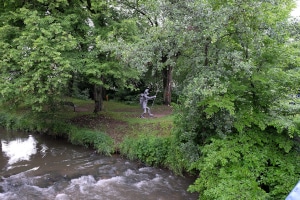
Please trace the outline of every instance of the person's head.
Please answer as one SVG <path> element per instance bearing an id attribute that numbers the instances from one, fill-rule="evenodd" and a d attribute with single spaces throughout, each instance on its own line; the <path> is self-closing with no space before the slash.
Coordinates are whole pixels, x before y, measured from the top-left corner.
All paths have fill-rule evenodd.
<path id="1" fill-rule="evenodd" d="M 148 95 L 149 93 L 149 87 L 147 87 L 144 92 L 144 94 Z"/>

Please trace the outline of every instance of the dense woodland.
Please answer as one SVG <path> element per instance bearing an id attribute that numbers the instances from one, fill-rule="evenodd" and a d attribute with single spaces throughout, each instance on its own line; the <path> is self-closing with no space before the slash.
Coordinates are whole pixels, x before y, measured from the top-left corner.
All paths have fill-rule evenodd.
<path id="1" fill-rule="evenodd" d="M 199 199 L 284 199 L 298 181 L 300 173 L 299 140 L 300 131 L 299 104 L 296 96 L 300 87 L 300 22 L 290 17 L 290 13 L 296 5 L 293 0 L 115 0 L 1 0 L 0 8 L 0 103 L 9 109 L 16 109 L 21 106 L 29 109 L 34 113 L 55 113 L 65 97 L 91 98 L 95 101 L 94 113 L 101 112 L 103 98 L 108 94 L 113 98 L 138 102 L 137 95 L 149 85 L 153 93 L 158 93 L 158 99 L 162 104 L 174 106 L 176 115 L 172 132 L 172 152 L 167 161 L 176 173 L 187 171 L 200 174 L 189 190 L 199 192 Z"/>

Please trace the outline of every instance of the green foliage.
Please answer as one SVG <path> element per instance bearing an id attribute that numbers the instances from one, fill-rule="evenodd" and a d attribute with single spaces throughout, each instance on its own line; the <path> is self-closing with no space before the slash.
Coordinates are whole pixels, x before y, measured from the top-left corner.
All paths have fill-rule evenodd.
<path id="1" fill-rule="evenodd" d="M 119 101 L 127 102 L 131 102 L 135 104 L 138 104 L 139 103 L 139 99 L 140 93 L 139 91 L 130 91 L 125 89 L 121 89 L 117 91 L 112 94 L 111 96 L 114 100 Z"/>
<path id="2" fill-rule="evenodd" d="M 299 136 L 299 126 L 293 117 L 294 113 L 299 113 L 299 107 L 288 105 L 289 94 L 295 94 L 299 87 L 298 77 L 299 73 L 298 51 L 293 45 L 297 44 L 288 31 L 296 26 L 287 20 L 293 1 L 274 1 L 270 2 L 250 1 L 198 1 L 187 5 L 190 14 L 188 18 L 182 18 L 184 27 L 177 29 L 182 31 L 178 43 L 181 47 L 178 70 L 176 76 L 184 85 L 179 87 L 181 95 L 176 115 L 174 136 L 183 157 L 184 163 L 193 162 L 192 168 L 200 173 L 199 177 L 190 190 L 200 192 L 200 199 L 283 199 L 289 192 L 297 181 L 299 158 L 293 138 Z M 279 8 L 280 3 L 285 6 Z"/>
<path id="3" fill-rule="evenodd" d="M 129 50 L 126 43 L 130 43 L 136 39 L 137 29 L 135 22 L 132 20 L 127 20 L 126 18 L 117 22 L 111 21 L 108 27 L 105 27 L 106 32 L 99 35 L 95 36 L 95 42 L 96 44 L 93 51 L 97 54 L 100 61 L 96 66 L 88 65 L 85 73 L 90 77 L 93 82 L 99 81 L 99 75 L 105 77 L 105 82 L 101 83 L 107 88 L 110 86 L 115 86 L 120 89 L 124 88 L 128 88 L 133 89 L 134 80 L 138 80 L 140 73 L 136 67 L 131 65 L 127 62 L 123 62 L 123 57 L 118 50 L 120 49 Z M 91 57 L 95 57 L 90 51 Z"/>
<path id="4" fill-rule="evenodd" d="M 48 129 L 47 125 L 40 115 L 36 115 L 32 113 L 28 112 L 21 113 L 17 113 L 11 110 L 12 111 L 2 111 L 0 114 L 0 126 L 4 127 L 8 129 L 19 130 L 43 132 L 47 131 Z"/>
<path id="5" fill-rule="evenodd" d="M 10 128 L 12 128 L 15 122 L 15 117 L 12 115 L 7 113 L 1 112 L 0 115 L 0 125 L 3 127 L 5 127 L 9 129 Z"/>
<path id="6" fill-rule="evenodd" d="M 83 100 L 88 100 L 90 99 L 89 88 L 83 89 L 85 90 L 79 90 L 77 87 L 72 94 L 72 97 Z"/>
<path id="7" fill-rule="evenodd" d="M 171 135 L 161 136 L 157 136 L 155 131 L 148 129 L 142 133 L 138 135 L 130 136 L 125 137 L 120 146 L 120 153 L 125 156 L 132 160 L 138 160 L 148 165 L 161 166 L 166 167 L 170 169 L 177 174 L 181 175 L 189 169 L 190 165 L 190 160 L 186 159 L 183 153 L 179 143 Z M 140 125 L 147 126 L 144 123 Z"/>
<path id="8" fill-rule="evenodd" d="M 187 154 L 182 150 L 184 149 L 189 152 L 189 155 L 191 155 L 191 152 L 195 153 L 196 156 L 198 152 L 194 152 L 193 149 L 193 145 L 189 146 L 187 144 L 184 148 L 183 144 L 179 143 L 178 142 L 173 136 L 169 136 L 170 138 L 170 144 L 168 148 L 168 155 L 165 161 L 167 167 L 173 171 L 175 173 L 179 175 L 181 175 L 185 172 L 187 171 L 191 164 L 190 159 L 185 159 L 187 158 Z M 188 148 L 191 147 L 190 149 Z"/>
<path id="9" fill-rule="evenodd" d="M 106 1 L 78 1 L 80 0 L 69 1 L 65 0 L 57 1 L 41 0 L 43 1 L 19 2 L 11 1 L 4 3 L 1 9 L 0 42 L 0 56 L 4 59 L 1 59 L 0 64 L 1 71 L 0 76 L 0 94 L 3 102 L 9 102 L 9 107 L 15 107 L 21 104 L 29 105 L 32 110 L 39 112 L 49 109 L 51 110 L 63 95 L 73 93 L 68 91 L 74 89 L 74 95 L 86 98 L 85 94 L 76 93 L 78 87 L 75 83 L 79 80 L 84 80 L 91 85 L 95 85 L 106 88 L 113 87 L 132 87 L 131 80 L 136 79 L 139 74 L 135 69 L 129 67 L 125 64 L 120 64 L 116 55 L 104 50 L 96 45 L 96 36 L 105 38 L 109 37 L 122 38 L 129 41 L 134 40 L 137 29 L 134 20 L 128 19 L 117 13 L 114 7 L 109 6 Z"/>
<path id="10" fill-rule="evenodd" d="M 274 129 L 267 132 L 257 129 L 246 133 L 230 136 L 223 139 L 217 138 L 211 139 L 211 142 L 203 147 L 201 147 L 202 157 L 192 164 L 191 170 L 197 169 L 200 172 L 199 177 L 193 185 L 188 189 L 191 191 L 196 191 L 200 193 L 199 199 L 278 199 L 284 199 L 298 180 L 300 171 L 299 164 L 300 159 L 299 152 L 293 147 L 295 142 L 287 136 L 277 134 Z"/>
<path id="11" fill-rule="evenodd" d="M 161 166 L 165 166 L 165 163 L 169 153 L 170 139 L 171 138 L 165 137 L 159 137 L 151 135 L 140 135 L 137 137 L 126 137 L 120 146 L 120 150 L 121 154 L 128 156 L 128 158 L 132 159 L 136 159 L 141 161 L 148 165 Z"/>
<path id="12" fill-rule="evenodd" d="M 275 1 L 279 4 L 286 4 L 286 8 L 281 8 L 270 2 L 263 3 L 262 8 L 258 1 L 245 2 L 229 1 L 229 5 L 219 1 L 203 2 L 199 0 L 199 4 L 191 4 L 187 5 L 192 12 L 194 18 L 184 18 L 183 20 L 192 26 L 189 30 L 183 29 L 179 44 L 182 45 L 182 55 L 179 60 L 182 65 L 178 71 L 180 78 L 185 84 L 182 88 L 175 133 L 176 138 L 182 143 L 183 152 L 190 152 L 189 159 L 197 159 L 199 152 L 196 146 L 205 144 L 207 138 L 216 135 L 223 137 L 237 132 L 241 133 L 246 132 L 253 127 L 259 127 L 262 131 L 270 127 L 275 127 L 278 133 L 287 133 L 291 136 L 298 135 L 299 131 L 293 121 L 282 105 L 282 102 L 286 102 L 288 95 L 298 90 L 299 82 L 294 78 L 299 75 L 299 71 L 290 66 L 297 66 L 292 57 L 298 57 L 288 41 L 290 35 L 284 28 L 294 26 L 287 21 L 287 15 L 291 8 L 292 1 Z M 270 10 L 278 12 L 278 14 L 272 14 L 272 20 L 268 19 Z M 294 113 L 300 111 L 295 108 Z"/>
<path id="13" fill-rule="evenodd" d="M 155 82 L 152 77 L 163 78 L 160 73 L 172 66 L 175 73 L 173 83 L 180 98 L 175 122 L 176 128 L 171 138 L 141 135 L 136 139 L 127 137 L 122 144 L 121 152 L 131 157 L 153 165 L 170 165 L 172 169 L 179 173 L 193 163 L 192 169 L 200 172 L 200 176 L 191 190 L 203 192 L 202 197 L 209 199 L 234 199 L 238 193 L 240 198 L 281 198 L 290 190 L 290 186 L 295 183 L 292 174 L 300 174 L 296 169 L 298 159 L 293 138 L 299 135 L 299 119 L 294 117 L 300 112 L 300 107 L 288 105 L 291 94 L 295 94 L 299 88 L 300 65 L 299 52 L 299 23 L 287 19 L 294 4 L 293 0 L 253 1 L 220 0 L 168 1 L 145 0 L 141 1 L 99 1 L 61 0 L 57 1 L 43 0 L 24 1 L 8 0 L 0 4 L 0 103 L 12 109 L 21 105 L 41 113 L 29 118 L 30 113 L 19 117 L 7 112 L 0 115 L 0 124 L 8 128 L 25 128 L 68 136 L 73 143 L 93 147 L 106 154 L 110 154 L 112 145 L 110 139 L 99 132 L 78 129 L 64 123 L 54 112 L 43 115 L 45 110 L 55 111 L 55 105 L 66 93 L 85 97 L 88 93 L 82 93 L 77 84 L 82 80 L 99 88 L 131 88 Z M 132 101 L 134 96 L 121 95 Z M 72 87 L 73 93 L 65 92 Z"/>
<path id="14" fill-rule="evenodd" d="M 76 145 L 80 145 L 93 148 L 99 153 L 107 155 L 111 155 L 114 151 L 114 147 L 113 140 L 107 135 L 101 132 L 91 130 L 81 129 L 69 124 L 64 120 L 58 117 L 60 115 L 52 116 L 49 114 L 38 113 L 40 114 L 26 113 L 22 114 L 20 113 L 16 113 L 0 112 L 0 126 L 4 127 L 8 129 L 19 130 L 23 130 L 33 132 L 38 132 L 58 137 L 69 138 L 70 142 Z"/>
<path id="15" fill-rule="evenodd" d="M 110 155 L 114 152 L 113 141 L 109 136 L 103 133 L 96 131 L 84 129 L 74 129 L 73 131 L 69 133 L 69 139 L 72 144 L 81 145 L 88 147 L 91 147 L 97 150 L 98 153 L 101 153 L 106 155 Z"/>
<path id="16" fill-rule="evenodd" d="M 0 63 L 1 69 L 1 78 L 0 85 L 2 98 L 12 106 L 22 104 L 31 106 L 34 111 L 42 111 L 44 105 L 51 105 L 61 94 L 62 90 L 66 85 L 72 70 L 70 62 L 67 58 L 65 53 L 76 48 L 77 43 L 75 39 L 68 30 L 70 30 L 71 22 L 66 23 L 65 19 L 69 19 L 69 15 L 62 19 L 59 13 L 53 11 L 58 7 L 65 8 L 67 1 L 60 1 L 60 3 L 50 3 L 47 12 L 44 8 L 38 1 L 35 8 L 31 7 L 31 4 L 25 4 L 21 7 L 17 9 L 9 10 L 1 14 L 6 16 L 5 20 L 0 28 L 0 32 L 7 32 L 1 42 L 0 54 L 3 59 Z M 5 14 L 10 13 L 10 15 Z"/>

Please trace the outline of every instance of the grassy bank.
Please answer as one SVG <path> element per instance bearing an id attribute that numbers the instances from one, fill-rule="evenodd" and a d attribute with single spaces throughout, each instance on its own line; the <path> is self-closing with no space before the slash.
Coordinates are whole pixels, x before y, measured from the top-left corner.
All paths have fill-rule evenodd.
<path id="1" fill-rule="evenodd" d="M 103 154 L 108 155 L 117 152 L 131 159 L 136 159 L 150 165 L 163 166 L 168 166 L 168 156 L 170 153 L 170 147 L 171 141 L 170 134 L 173 124 L 173 120 L 172 111 L 170 107 L 159 105 L 153 105 L 152 110 L 155 117 L 138 118 L 142 111 L 138 104 L 128 104 L 112 101 L 104 102 L 104 108 L 98 115 L 92 114 L 94 102 L 90 101 L 73 99 L 72 100 L 76 105 L 76 112 L 73 111 L 73 108 L 66 106 L 59 112 L 53 113 L 45 113 L 33 114 L 24 109 L 19 109 L 16 111 L 6 111 L 1 108 L 0 115 L 0 125 L 8 129 L 23 130 L 33 132 L 37 132 L 52 135 L 56 137 L 63 137 L 68 139 L 72 144 L 81 145 L 92 148 Z"/>

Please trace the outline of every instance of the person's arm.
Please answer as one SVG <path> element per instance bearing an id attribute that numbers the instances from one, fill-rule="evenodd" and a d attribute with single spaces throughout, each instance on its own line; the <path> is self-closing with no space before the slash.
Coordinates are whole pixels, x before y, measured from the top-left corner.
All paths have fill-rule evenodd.
<path id="1" fill-rule="evenodd" d="M 155 96 L 146 96 L 144 97 L 148 100 L 151 100 L 157 97 Z"/>
<path id="2" fill-rule="evenodd" d="M 152 96 L 148 98 L 152 99 L 155 99 L 157 97 L 155 96 Z"/>

